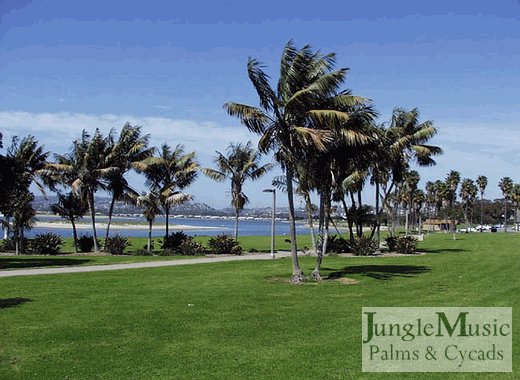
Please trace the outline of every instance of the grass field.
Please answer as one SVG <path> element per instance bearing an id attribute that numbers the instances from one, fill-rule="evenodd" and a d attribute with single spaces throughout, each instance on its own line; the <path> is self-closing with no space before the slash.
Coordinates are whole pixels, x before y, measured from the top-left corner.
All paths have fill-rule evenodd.
<path id="1" fill-rule="evenodd" d="M 381 258 L 355 258 L 325 257 L 323 267 L 324 273 L 332 278 L 322 282 L 296 286 L 280 280 L 291 275 L 291 260 L 231 262 L 131 270 L 4 278 L 0 279 L 0 379 L 344 379 L 518 379 L 520 374 L 518 340 L 514 333 L 519 330 L 520 284 L 518 277 L 520 266 L 520 234 L 460 234 L 455 242 L 450 235 L 440 234 L 428 237 L 419 247 L 425 256 Z M 436 307 L 440 306 L 471 307 L 507 306 L 513 308 L 513 373 L 362 373 L 361 368 L 361 310 L 363 306 Z M 305 256 L 300 262 L 308 275 L 314 266 L 315 258 Z M 337 280 L 343 277 L 358 280 L 358 284 L 344 284 Z"/>

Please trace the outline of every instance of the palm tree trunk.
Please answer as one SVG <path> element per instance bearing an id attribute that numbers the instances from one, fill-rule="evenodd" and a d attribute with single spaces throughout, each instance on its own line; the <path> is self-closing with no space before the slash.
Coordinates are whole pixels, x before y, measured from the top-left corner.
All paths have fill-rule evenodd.
<path id="1" fill-rule="evenodd" d="M 349 240 L 353 240 L 354 239 L 353 224 L 351 216 L 347 206 L 346 201 L 344 197 L 342 197 L 342 202 L 347 220 L 349 231 Z"/>
<path id="2" fill-rule="evenodd" d="M 148 241 L 147 248 L 148 252 L 151 252 L 152 240 L 152 227 L 153 221 L 151 220 L 149 220 Z"/>
<path id="3" fill-rule="evenodd" d="M 170 207 L 168 206 L 164 206 L 165 212 L 166 221 L 165 224 L 165 233 L 167 237 L 169 234 L 169 221 Z"/>
<path id="4" fill-rule="evenodd" d="M 234 232 L 235 240 L 238 241 L 238 227 L 239 217 L 239 213 L 238 209 L 235 209 L 235 223 Z"/>
<path id="5" fill-rule="evenodd" d="M 480 232 L 483 232 L 483 214 L 484 216 L 483 207 L 483 192 L 481 192 L 481 200 L 480 204 L 481 212 L 480 225 L 481 227 Z"/>
<path id="6" fill-rule="evenodd" d="M 77 232 L 75 223 L 73 219 L 72 218 L 71 222 L 73 230 L 74 248 L 74 253 L 76 254 L 78 253 L 77 246 Z"/>
<path id="7" fill-rule="evenodd" d="M 91 221 L 93 230 L 93 234 L 94 252 L 99 252 L 99 248 L 97 242 L 97 237 L 95 221 L 95 212 L 94 199 L 94 195 L 92 191 L 89 191 L 89 196 L 88 200 L 91 216 Z"/>
<path id="8" fill-rule="evenodd" d="M 452 229 L 452 234 L 453 240 L 456 240 L 456 231 L 455 216 L 455 212 L 453 202 L 451 202 L 450 211 L 451 215 Z"/>
<path id="9" fill-rule="evenodd" d="M 106 251 L 107 249 L 107 243 L 109 235 L 110 228 L 112 217 L 114 207 L 115 203 L 115 198 L 113 195 L 111 202 L 109 210 L 109 212 L 107 224 L 106 236 L 105 238 L 103 250 Z"/>
<path id="10" fill-rule="evenodd" d="M 294 214 L 293 174 L 293 171 L 289 163 L 286 168 L 287 189 L 289 210 L 289 225 L 290 229 L 291 249 L 291 253 L 293 272 L 291 279 L 291 282 L 296 283 L 303 283 L 305 279 L 302 271 L 299 265 L 297 250 L 296 233 Z"/>
<path id="11" fill-rule="evenodd" d="M 361 213 L 363 212 L 362 205 L 361 191 L 360 189 L 357 193 L 358 201 L 358 211 L 356 219 L 357 221 L 357 233 L 360 238 L 363 234 L 363 230 L 362 215 Z"/>
<path id="12" fill-rule="evenodd" d="M 306 203 L 306 206 L 308 218 L 309 227 L 310 229 L 313 248 L 313 252 L 317 255 L 317 249 L 315 233 L 313 221 L 312 210 L 312 205 L 310 197 L 308 192 L 304 192 L 304 199 Z"/>
<path id="13" fill-rule="evenodd" d="M 504 197 L 504 206 L 505 212 L 504 219 L 505 217 L 504 224 L 504 232 L 507 233 L 507 199 L 508 198 Z"/>
<path id="14" fill-rule="evenodd" d="M 321 266 L 323 259 L 323 255 L 326 254 L 328 241 L 329 231 L 329 227 L 330 213 L 331 207 L 330 205 L 331 201 L 330 190 L 326 190 L 321 194 L 324 198 L 324 213 L 325 223 L 324 228 L 323 241 L 321 249 L 317 251 L 317 259 L 315 268 L 310 277 L 318 281 L 322 281 L 321 270 Z"/>

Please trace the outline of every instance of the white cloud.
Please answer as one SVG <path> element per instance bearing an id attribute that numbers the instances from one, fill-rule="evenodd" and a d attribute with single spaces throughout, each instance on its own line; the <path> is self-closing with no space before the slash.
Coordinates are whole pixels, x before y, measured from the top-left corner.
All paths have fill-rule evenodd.
<path id="1" fill-rule="evenodd" d="M 64 98 L 59 98 L 58 101 L 61 102 L 65 102 L 66 99 Z"/>

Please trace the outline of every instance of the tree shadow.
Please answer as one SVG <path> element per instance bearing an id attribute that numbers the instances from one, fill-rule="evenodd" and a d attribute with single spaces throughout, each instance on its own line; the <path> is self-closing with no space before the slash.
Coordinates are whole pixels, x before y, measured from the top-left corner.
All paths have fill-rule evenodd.
<path id="1" fill-rule="evenodd" d="M 91 261 L 90 259 L 80 259 L 58 258 L 27 258 L 5 257 L 0 257 L 0 269 L 37 268 L 47 267 L 54 266 L 79 266 L 87 263 Z"/>
<path id="2" fill-rule="evenodd" d="M 24 303 L 29 302 L 33 302 L 31 301 L 33 300 L 24 298 L 18 297 L 14 298 L 4 299 L 0 299 L 0 309 L 2 309 L 17 306 Z"/>
<path id="3" fill-rule="evenodd" d="M 325 279 L 338 279 L 350 274 L 362 274 L 362 275 L 380 280 L 389 280 L 393 277 L 411 277 L 419 274 L 431 272 L 431 269 L 425 266 L 392 265 L 366 265 L 362 266 L 352 266 L 346 267 L 341 270 L 339 270 L 328 268 L 322 268 L 323 270 L 332 271 Z"/>
<path id="4" fill-rule="evenodd" d="M 443 249 L 421 249 L 423 248 L 417 250 L 423 253 L 429 253 L 438 254 L 444 252 L 464 252 L 468 250 L 462 249 Z"/>

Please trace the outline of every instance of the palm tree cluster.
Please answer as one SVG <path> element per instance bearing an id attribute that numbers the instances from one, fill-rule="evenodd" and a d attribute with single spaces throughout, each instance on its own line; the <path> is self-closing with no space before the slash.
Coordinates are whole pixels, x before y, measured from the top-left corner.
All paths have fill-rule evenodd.
<path id="1" fill-rule="evenodd" d="M 45 164 L 43 175 L 51 189 L 56 190 L 58 186 L 70 189 L 69 195 L 59 194 L 59 203 L 53 206 L 53 211 L 73 223 L 75 250 L 77 245 L 74 221 L 81 217 L 89 210 L 91 219 L 95 251 L 99 251 L 96 226 L 96 216 L 94 196 L 100 189 L 109 192 L 112 197 L 109 211 L 106 235 L 108 239 L 115 201 L 121 201 L 138 205 L 144 208 L 143 214 L 149 223 L 149 233 L 151 241 L 152 222 L 161 212 L 161 206 L 168 218 L 171 207 L 191 199 L 188 194 L 179 194 L 179 190 L 186 189 L 196 177 L 199 166 L 196 161 L 194 153 L 183 154 L 183 146 L 178 146 L 172 153 L 169 146 L 164 144 L 159 156 L 153 156 L 157 149 L 149 146 L 149 135 L 142 135 L 142 128 L 125 123 L 117 139 L 114 128 L 106 137 L 97 128 L 93 135 L 84 130 L 81 137 L 74 141 L 70 152 L 64 155 L 55 155 L 55 162 Z M 140 194 L 130 186 L 126 175 L 131 171 L 143 174 L 150 189 L 148 193 Z"/>
<path id="2" fill-rule="evenodd" d="M 332 201 L 343 201 L 353 239 L 353 224 L 358 234 L 362 234 L 362 205 L 361 193 L 368 180 L 376 186 L 377 196 L 377 217 L 371 235 L 378 231 L 383 207 L 391 210 L 390 195 L 396 186 L 402 188 L 405 175 L 413 159 L 420 165 L 434 165 L 433 156 L 441 154 L 442 149 L 425 144 L 437 131 L 430 121 L 420 123 L 418 110 L 394 109 L 390 127 L 375 124 L 377 114 L 370 99 L 352 94 L 350 90 L 341 89 L 349 70 L 345 68 L 335 70 L 336 55 L 332 53 L 324 55 L 319 51 L 314 52 L 309 45 L 297 50 L 291 40 L 283 50 L 280 66 L 280 75 L 276 88 L 271 87 L 268 76 L 259 61 L 250 58 L 247 65 L 248 75 L 260 99 L 260 108 L 231 101 L 223 105 L 229 115 L 237 116 L 250 131 L 260 135 L 259 148 L 262 153 L 272 152 L 275 159 L 285 172 L 285 185 L 288 198 L 293 272 L 292 282 L 304 282 L 304 275 L 299 265 L 297 251 L 294 215 L 293 183 L 296 178 L 303 192 L 315 190 L 320 198 L 320 246 L 317 250 L 318 258 L 312 277 L 319 279 L 322 256 L 326 251 Z M 350 196 L 351 205 L 349 209 L 344 200 Z"/>

